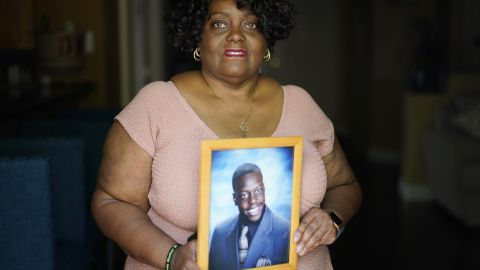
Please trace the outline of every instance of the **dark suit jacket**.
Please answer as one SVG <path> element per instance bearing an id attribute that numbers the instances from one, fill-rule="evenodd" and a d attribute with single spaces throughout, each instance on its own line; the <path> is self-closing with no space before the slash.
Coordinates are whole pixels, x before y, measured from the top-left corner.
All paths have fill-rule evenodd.
<path id="1" fill-rule="evenodd" d="M 245 263 L 243 268 L 254 268 L 258 260 L 261 256 L 265 256 L 269 258 L 273 265 L 280 264 L 288 262 L 289 248 L 290 223 L 282 217 L 275 215 L 267 206 L 265 212 L 254 236 L 250 244 Z M 216 226 L 212 238 L 210 247 L 209 266 L 209 270 L 232 270 L 239 269 L 238 255 L 239 217 L 238 215 L 223 222 Z"/>

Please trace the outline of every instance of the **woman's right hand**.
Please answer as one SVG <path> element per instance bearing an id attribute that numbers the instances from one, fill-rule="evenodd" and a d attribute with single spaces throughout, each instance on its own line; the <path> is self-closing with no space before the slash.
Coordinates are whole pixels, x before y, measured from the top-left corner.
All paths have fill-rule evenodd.
<path id="1" fill-rule="evenodd" d="M 171 269 L 174 270 L 200 270 L 200 269 L 197 265 L 196 260 L 196 256 L 197 240 L 192 240 L 177 249 L 174 255 Z"/>

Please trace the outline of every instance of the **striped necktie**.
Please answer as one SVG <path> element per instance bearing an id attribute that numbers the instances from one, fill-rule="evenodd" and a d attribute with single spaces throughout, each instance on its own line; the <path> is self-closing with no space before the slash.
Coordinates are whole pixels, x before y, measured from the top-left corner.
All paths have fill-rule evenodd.
<path id="1" fill-rule="evenodd" d="M 248 226 L 243 226 L 242 229 L 241 234 L 239 238 L 239 246 L 238 244 L 239 250 L 239 260 L 240 264 L 244 264 L 245 261 L 247 256 L 248 248 L 249 247 L 247 235 L 248 231 Z"/>

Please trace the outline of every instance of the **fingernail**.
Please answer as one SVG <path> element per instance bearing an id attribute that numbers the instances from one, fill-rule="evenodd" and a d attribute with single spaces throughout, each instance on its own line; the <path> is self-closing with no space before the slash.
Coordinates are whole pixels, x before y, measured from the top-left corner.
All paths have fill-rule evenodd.
<path id="1" fill-rule="evenodd" d="M 298 241 L 300 238 L 300 233 L 296 232 L 294 235 L 294 241 L 297 242 L 298 242 Z"/>
<path id="2" fill-rule="evenodd" d="M 299 253 L 303 250 L 303 245 L 298 245 L 296 249 L 296 252 Z"/>

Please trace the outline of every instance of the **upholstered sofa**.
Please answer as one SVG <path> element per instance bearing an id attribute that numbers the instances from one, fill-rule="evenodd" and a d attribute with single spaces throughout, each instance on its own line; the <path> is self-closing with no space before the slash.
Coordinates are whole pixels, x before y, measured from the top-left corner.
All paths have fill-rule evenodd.
<path id="1" fill-rule="evenodd" d="M 433 199 L 468 227 L 480 226 L 480 99 L 476 101 L 470 98 L 459 98 L 440 108 L 435 115 L 435 127 L 424 131 L 422 139 L 427 175 Z"/>
<path id="2" fill-rule="evenodd" d="M 88 208 L 85 199 L 84 154 L 84 143 L 82 138 L 32 138 L 0 139 L 0 158 L 15 159 L 32 156 L 42 156 L 48 160 L 48 178 L 50 182 L 51 212 L 53 238 L 55 246 L 55 269 L 68 270 L 74 270 L 87 269 L 91 256 L 87 247 L 86 222 Z M 38 171 L 24 167 L 26 186 L 29 178 L 34 181 Z M 4 181 L 16 183 L 19 179 L 13 174 L 6 174 Z M 16 195 L 13 191 L 1 198 L 11 202 Z M 10 234 L 21 233 L 12 227 Z M 36 210 L 27 208 L 29 214 L 35 214 Z M 4 268 L 0 269 L 30 269 L 28 268 Z M 21 248 L 15 251 L 21 253 Z M 22 168 L 18 164 L 16 168 Z"/>
<path id="3" fill-rule="evenodd" d="M 38 156 L 32 157 L 8 158 L 0 156 L 0 244 L 1 248 L 0 257 L 0 269 L 20 270 L 24 269 L 55 270 L 55 243 L 52 215 L 53 217 L 50 171 L 48 158 Z"/>

